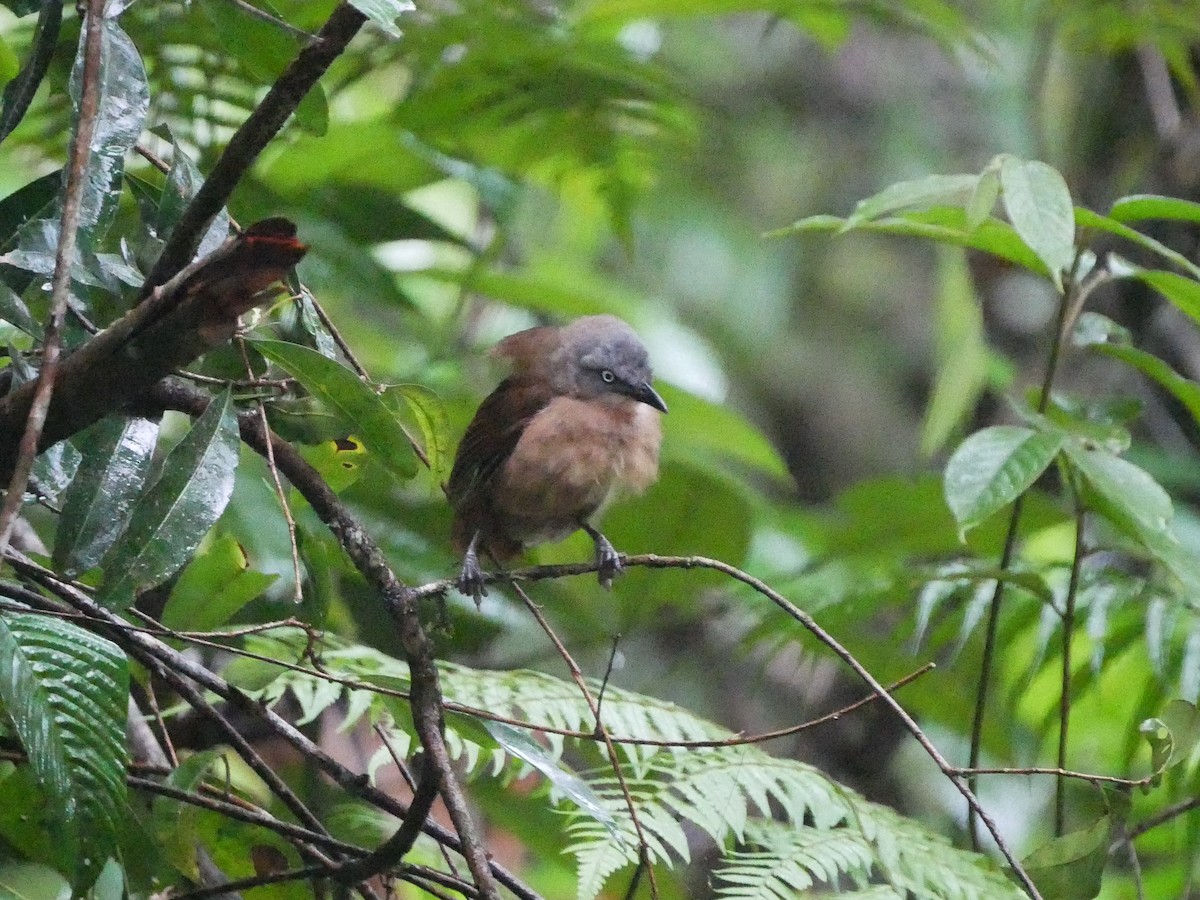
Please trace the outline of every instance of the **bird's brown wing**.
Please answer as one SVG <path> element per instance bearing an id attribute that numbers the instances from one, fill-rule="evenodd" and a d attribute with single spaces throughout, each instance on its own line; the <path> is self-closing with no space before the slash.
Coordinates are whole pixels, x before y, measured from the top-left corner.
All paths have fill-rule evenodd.
<path id="1" fill-rule="evenodd" d="M 501 556 L 510 556 L 519 551 L 520 546 L 503 535 L 494 533 L 495 523 L 491 509 L 490 486 L 497 472 L 512 453 L 530 420 L 548 404 L 553 395 L 545 385 L 515 376 L 509 376 L 483 401 L 466 431 L 458 449 L 447 487 L 447 493 L 455 514 L 452 543 L 462 552 L 476 531 L 482 531 L 485 545 Z"/>

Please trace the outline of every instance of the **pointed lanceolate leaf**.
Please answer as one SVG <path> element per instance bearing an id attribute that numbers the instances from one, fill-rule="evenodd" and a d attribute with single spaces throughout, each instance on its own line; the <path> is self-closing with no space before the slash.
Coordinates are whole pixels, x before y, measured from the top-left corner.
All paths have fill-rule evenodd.
<path id="1" fill-rule="evenodd" d="M 111 417 L 102 421 L 83 434 L 79 443 L 84 449 L 82 462 L 66 494 L 53 554 L 54 565 L 57 571 L 72 577 L 96 565 L 119 536 L 144 485 L 158 434 L 158 424 L 147 419 Z"/>
<path id="2" fill-rule="evenodd" d="M 131 150 L 141 133 L 149 107 L 149 90 L 145 68 L 136 47 L 114 19 L 105 18 L 103 24 L 98 113 L 91 142 L 86 181 L 81 202 L 81 230 L 89 246 L 95 246 L 111 224 L 120 199 L 125 155 Z M 71 95 L 78 110 L 84 34 L 80 34 L 80 49 L 70 84 Z"/>
<path id="3" fill-rule="evenodd" d="M 115 852 L 125 815 L 126 769 L 125 723 L 127 716 L 128 671 L 124 654 L 110 642 L 66 621 L 32 614 L 4 612 L 0 616 L 0 701 L 50 803 L 52 832 L 66 849 L 61 858 L 73 861 L 74 870 L 66 873 L 78 889 L 88 887 L 108 858 Z"/>
<path id="4" fill-rule="evenodd" d="M 158 204 L 155 232 L 160 239 L 166 240 L 204 180 L 195 164 L 180 145 L 172 139 L 173 151 L 172 164 Z M 196 259 L 206 256 L 221 246 L 229 235 L 230 217 L 228 212 L 223 206 L 204 233 L 196 253 Z"/>
<path id="5" fill-rule="evenodd" d="M 259 595 L 277 579 L 278 575 L 258 571 L 251 567 L 245 550 L 232 536 L 224 535 L 208 545 L 184 570 L 175 584 L 160 619 L 166 627 L 183 631 L 206 631 L 223 625 L 247 603 Z"/>
<path id="6" fill-rule="evenodd" d="M 944 478 L 945 497 L 963 535 L 1015 499 L 1035 482 L 1054 459 L 1063 443 L 1062 435 L 1052 432 L 1039 432 L 1020 426 L 996 426 L 977 432 L 966 439 L 948 461 Z"/>
<path id="7" fill-rule="evenodd" d="M 387 34 L 392 37 L 401 37 L 401 30 L 395 25 L 395 20 L 404 13 L 411 11 L 416 7 L 410 0 L 351 0 L 351 4 L 360 12 L 375 23 Z"/>
<path id="8" fill-rule="evenodd" d="M 1004 207 L 1014 228 L 1023 240 L 1045 264 L 1056 286 L 1061 290 L 1063 271 L 1071 266 L 1074 258 L 1075 225 L 1073 204 L 1066 183 L 1057 170 L 1042 162 L 1025 160 L 1009 156 L 1002 161 L 1000 173 Z"/>
<path id="9" fill-rule="evenodd" d="M 1103 449 L 1072 439 L 1064 443 L 1064 450 L 1071 462 L 1084 477 L 1103 507 L 1101 511 L 1117 525 L 1140 536 L 1149 533 L 1168 534 L 1173 514 L 1172 502 L 1168 494 L 1147 472 L 1136 465 Z"/>
<path id="10" fill-rule="evenodd" d="M 1144 220 L 1173 220 L 1200 223 L 1200 203 L 1177 198 L 1155 195 L 1132 195 L 1118 200 L 1113 204 L 1109 214 L 1110 218 L 1126 223 Z"/>
<path id="11" fill-rule="evenodd" d="M 294 377 L 311 393 L 342 418 L 348 430 L 362 439 L 370 453 L 401 479 L 406 480 L 414 476 L 417 470 L 416 458 L 408 437 L 382 397 L 345 367 L 311 349 L 287 342 L 260 340 L 252 342 L 255 349 Z"/>
<path id="12" fill-rule="evenodd" d="M 190 558 L 212 525 L 216 522 L 232 494 L 239 447 L 238 427 L 228 391 L 210 402 L 208 408 L 164 461 L 160 477 L 145 490 L 132 511 L 128 528 L 103 561 L 105 576 L 99 599 L 111 608 L 127 607 L 139 587 L 154 584 L 174 573 Z"/>
<path id="13" fill-rule="evenodd" d="M 843 226 L 843 230 L 850 230 L 865 222 L 902 209 L 927 207 L 965 200 L 971 196 L 979 181 L 979 176 L 960 174 L 956 175 L 933 175 L 893 184 L 871 197 L 860 201 Z"/>

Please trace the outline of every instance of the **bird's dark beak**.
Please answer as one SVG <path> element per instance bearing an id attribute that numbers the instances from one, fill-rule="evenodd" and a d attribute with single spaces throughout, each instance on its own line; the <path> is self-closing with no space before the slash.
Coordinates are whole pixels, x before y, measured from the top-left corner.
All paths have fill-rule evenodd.
<path id="1" fill-rule="evenodd" d="M 668 412 L 668 408 L 665 402 L 662 398 L 654 389 L 648 381 L 635 386 L 632 395 L 635 399 L 652 407 L 660 411 L 664 414 Z"/>

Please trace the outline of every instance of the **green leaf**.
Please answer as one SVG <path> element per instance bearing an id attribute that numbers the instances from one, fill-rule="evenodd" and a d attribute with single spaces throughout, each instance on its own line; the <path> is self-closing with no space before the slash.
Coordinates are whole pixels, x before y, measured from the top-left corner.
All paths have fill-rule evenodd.
<path id="1" fill-rule="evenodd" d="M 1044 163 L 1006 156 L 1000 165 L 1000 180 L 1005 210 L 1016 232 L 1045 265 L 1058 290 L 1062 291 L 1062 272 L 1073 264 L 1075 252 L 1075 224 L 1073 206 L 1067 185 L 1058 171 Z"/>
<path id="2" fill-rule="evenodd" d="M 195 828 L 199 810 L 196 806 L 163 796 L 155 796 L 149 826 L 159 848 L 168 862 L 184 875 L 194 880 L 199 876 L 196 856 L 199 843 Z M 195 792 L 207 775 L 223 759 L 219 750 L 207 750 L 190 755 L 166 778 L 169 785 L 183 791 Z"/>
<path id="3" fill-rule="evenodd" d="M 1200 322 L 1200 283 L 1195 278 L 1168 271 L 1142 269 L 1133 267 L 1132 276 L 1152 288 L 1168 300 L 1177 308 L 1195 321 Z"/>
<path id="4" fill-rule="evenodd" d="M 33 318 L 21 298 L 4 283 L 0 281 L 0 317 L 39 341 L 42 337 L 42 328 Z"/>
<path id="5" fill-rule="evenodd" d="M 172 138 L 173 153 L 172 163 L 158 203 L 157 216 L 154 223 L 154 233 L 163 240 L 167 239 L 185 210 L 203 183 L 203 177 L 194 163 L 180 145 Z M 195 256 L 201 258 L 215 251 L 229 237 L 230 217 L 226 208 L 222 207 L 204 233 Z M 205 4 L 204 8 L 225 8 L 225 4 Z"/>
<path id="6" fill-rule="evenodd" d="M 1195 265 L 1183 255 L 1158 241 L 1122 223 L 1079 206 L 1075 211 L 1075 221 L 1080 228 L 1092 228 L 1119 236 L 1160 256 L 1187 272 L 1194 278 L 1200 278 L 1200 266 Z"/>
<path id="7" fill-rule="evenodd" d="M 1158 717 L 1146 720 L 1138 727 L 1151 744 L 1153 769 L 1157 774 L 1190 760 L 1200 743 L 1200 712 L 1194 704 L 1180 699 L 1176 699 L 1169 702 Z"/>
<path id="8" fill-rule="evenodd" d="M 73 895 L 70 884 L 57 872 L 49 867 L 37 864 L 11 861 L 0 862 L 0 900 L 70 900 Z"/>
<path id="9" fill-rule="evenodd" d="M 663 423 L 666 438 L 663 450 L 664 457 L 681 459 L 695 462 L 728 461 L 755 469 L 776 478 L 790 480 L 790 472 L 773 444 L 756 428 L 731 407 L 712 402 L 666 383 L 658 386 L 670 410 Z M 672 433 L 688 436 L 686 442 L 672 440 Z"/>
<path id="10" fill-rule="evenodd" d="M 417 473 L 417 461 L 407 435 L 381 396 L 346 368 L 311 349 L 282 341 L 256 340 L 251 343 L 257 350 L 300 382 L 308 391 L 341 417 L 348 430 L 362 439 L 370 453 L 401 480 L 408 480 Z"/>
<path id="11" fill-rule="evenodd" d="M 403 14 L 416 8 L 410 0 L 351 0 L 352 5 L 380 27 L 385 33 L 394 38 L 400 37 L 402 33 L 394 21 Z"/>
<path id="12" fill-rule="evenodd" d="M 239 449 L 238 426 L 228 390 L 210 402 L 206 411 L 164 460 L 160 477 L 143 492 L 131 513 L 129 527 L 103 560 L 105 576 L 98 599 L 110 608 L 123 609 L 131 602 L 138 587 L 156 583 L 174 573 L 189 559 L 226 506 L 233 489 Z"/>
<path id="13" fill-rule="evenodd" d="M 447 475 L 451 457 L 449 426 L 444 403 L 432 390 L 416 384 L 391 385 L 383 391 L 382 397 L 395 416 L 402 421 L 409 416 L 416 424 L 422 437 L 424 449 L 435 483 L 440 483 Z"/>
<path id="14" fill-rule="evenodd" d="M 247 603 L 264 592 L 280 576 L 253 569 L 243 547 L 230 535 L 222 535 L 189 563 L 174 586 L 160 619 L 167 628 L 183 631 L 208 631 L 225 624 Z"/>
<path id="15" fill-rule="evenodd" d="M 1128 196 L 1115 201 L 1108 216 L 1117 221 L 1125 223 L 1143 220 L 1173 220 L 1200 223 L 1200 203 L 1167 196 L 1142 194 Z"/>
<path id="16" fill-rule="evenodd" d="M 996 158 L 982 172 L 971 196 L 966 205 L 966 213 L 967 227 L 971 230 L 978 228 L 991 214 L 999 197 L 1001 188 L 1000 171 L 1001 158 Z"/>
<path id="17" fill-rule="evenodd" d="M 1090 828 L 1065 834 L 1040 846 L 1023 861 L 1024 867 L 1044 897 L 1060 900 L 1090 900 L 1099 894 L 1103 872 L 1107 859 L 1111 828 L 1110 819 L 1107 815 L 1097 820 Z"/>
<path id="18" fill-rule="evenodd" d="M 140 136 L 149 107 L 149 90 L 145 68 L 136 47 L 114 19 L 105 18 L 103 22 L 98 107 L 81 204 L 81 227 L 86 246 L 96 247 L 115 217 L 122 191 L 124 159 Z M 70 91 L 77 117 L 79 113 L 83 34 L 70 84 Z"/>
<path id="19" fill-rule="evenodd" d="M 1103 343 L 1091 345 L 1091 349 L 1124 362 L 1151 378 L 1176 397 L 1196 421 L 1200 424 L 1200 384 L 1184 377 L 1178 373 L 1158 357 L 1134 347 Z"/>
<path id="20" fill-rule="evenodd" d="M 844 223 L 843 230 L 849 230 L 885 214 L 908 208 L 934 206 L 968 199 L 979 184 L 979 176 L 966 174 L 954 175 L 932 175 L 891 185 L 873 196 L 859 201 L 854 210 Z"/>
<path id="21" fill-rule="evenodd" d="M 938 366 L 933 388 L 922 426 L 920 448 L 923 455 L 931 456 L 943 447 L 972 411 L 987 382 L 990 353 L 984 337 L 982 312 L 962 252 L 945 250 L 938 255 L 939 287 L 935 320 Z"/>
<path id="22" fill-rule="evenodd" d="M 966 439 L 953 454 L 947 464 L 944 477 L 944 488 L 946 500 L 959 526 L 960 538 L 1026 491 L 1053 461 L 1063 443 L 1063 435 L 1052 431 L 1042 432 L 1019 426 L 995 426 L 977 432 Z"/>
<path id="23" fill-rule="evenodd" d="M 1139 536 L 1149 532 L 1164 534 L 1168 533 L 1173 515 L 1172 501 L 1166 491 L 1144 470 L 1132 463 L 1107 451 L 1072 438 L 1063 443 L 1064 452 L 1103 502 L 1103 512 L 1118 525 L 1130 528 Z"/>
<path id="24" fill-rule="evenodd" d="M 116 849 L 125 814 L 126 766 L 125 724 L 127 716 L 128 674 L 125 656 L 114 644 L 64 620 L 30 614 L 0 613 L 0 701 L 49 801 L 53 814 L 51 828 L 75 870 L 66 873 L 77 889 L 87 888 Z"/>
<path id="25" fill-rule="evenodd" d="M 47 207 L 55 202 L 63 180 L 62 169 L 42 176 L 24 185 L 0 201 L 0 248 L 5 247 L 16 235 L 19 229 L 28 221 L 48 212 Z"/>
<path id="26" fill-rule="evenodd" d="M 54 548 L 53 562 L 57 571 L 72 577 L 96 565 L 116 540 L 125 526 L 148 473 L 158 433 L 158 423 L 142 418 L 109 417 L 82 434 L 80 442 L 85 448 L 80 466 L 65 495 L 63 510 Z"/>
<path id="27" fill-rule="evenodd" d="M 20 63 L 18 58 L 1 35 L 0 38 L 0 90 L 20 72 Z"/>
<path id="28" fill-rule="evenodd" d="M 610 828 L 615 840 L 618 836 L 614 818 L 586 781 L 567 769 L 560 759 L 530 737 L 527 731 L 515 728 L 505 723 L 489 720 L 482 720 L 483 727 L 509 754 L 523 761 L 544 775 L 555 790 L 569 798 L 578 809 Z"/>
<path id="29" fill-rule="evenodd" d="M 855 230 L 919 238 L 946 244 L 979 250 L 1010 261 L 1042 275 L 1048 275 L 1047 267 L 1008 224 L 994 219 L 988 219 L 976 227 L 970 227 L 963 207 L 938 207 L 929 210 L 869 221 L 861 224 Z M 806 218 L 784 228 L 768 232 L 766 237 L 777 237 L 809 232 L 842 233 L 845 220 L 832 216 L 820 215 Z"/>

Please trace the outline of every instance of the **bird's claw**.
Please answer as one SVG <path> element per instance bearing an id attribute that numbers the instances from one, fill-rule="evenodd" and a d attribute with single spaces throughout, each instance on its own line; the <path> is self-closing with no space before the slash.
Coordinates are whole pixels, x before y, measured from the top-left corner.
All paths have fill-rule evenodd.
<path id="1" fill-rule="evenodd" d="M 460 593 L 473 599 L 477 608 L 481 607 L 482 599 L 488 593 L 485 584 L 484 574 L 479 565 L 477 554 L 474 550 L 468 550 L 464 557 L 462 566 L 458 577 L 455 581 L 455 586 Z"/>
<path id="2" fill-rule="evenodd" d="M 621 557 L 606 537 L 598 533 L 594 536 L 596 564 L 599 584 L 606 590 L 611 590 L 615 577 L 621 573 L 623 569 Z"/>

